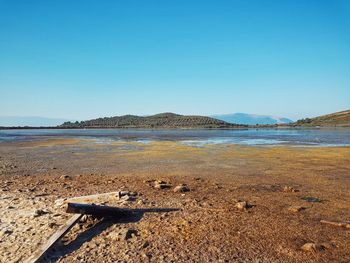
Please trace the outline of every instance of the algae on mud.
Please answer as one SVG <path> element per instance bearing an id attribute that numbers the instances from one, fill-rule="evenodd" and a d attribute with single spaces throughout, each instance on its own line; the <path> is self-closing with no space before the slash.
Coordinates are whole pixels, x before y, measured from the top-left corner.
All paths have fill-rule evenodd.
<path id="1" fill-rule="evenodd" d="M 350 250 L 348 246 L 348 230 L 321 224 L 320 220 L 347 222 L 350 217 L 350 194 L 348 190 L 350 182 L 350 147 L 259 147 L 223 144 L 194 147 L 171 141 L 142 143 L 134 142 L 116 142 L 105 144 L 97 144 L 88 139 L 77 141 L 57 138 L 53 140 L 1 144 L 0 150 L 1 174 L 1 201 L 0 208 L 1 224 L 0 261 L 12 262 L 24 260 L 55 231 L 56 227 L 65 222 L 67 215 L 54 205 L 55 199 L 116 191 L 122 189 L 138 192 L 137 201 L 127 201 L 120 205 L 124 207 L 179 207 L 182 211 L 166 214 L 148 214 L 134 222 L 92 222 L 78 225 L 64 240 L 65 245 L 56 254 L 59 262 L 87 261 L 92 262 L 102 261 L 107 262 L 124 259 L 128 262 L 160 261 L 191 262 L 227 261 L 232 262 L 260 261 L 275 262 L 338 262 L 350 259 Z M 314 253 L 304 252 L 300 247 L 309 242 L 322 245 L 325 249 Z M 146 181 L 163 180 L 172 186 L 168 189 L 157 189 Z M 182 193 L 172 191 L 174 187 L 185 183 L 191 191 Z M 251 208 L 240 210 L 235 207 L 240 200 L 255 205 Z M 310 203 L 301 199 L 306 196 L 317 197 L 325 201 L 319 203 Z M 49 212 L 33 219 L 32 215 L 38 208 Z M 288 209 L 292 206 L 305 207 L 299 212 L 291 213 Z M 299 191 L 283 192 L 285 185 Z M 134 231 L 130 238 L 124 238 L 129 231 Z"/>

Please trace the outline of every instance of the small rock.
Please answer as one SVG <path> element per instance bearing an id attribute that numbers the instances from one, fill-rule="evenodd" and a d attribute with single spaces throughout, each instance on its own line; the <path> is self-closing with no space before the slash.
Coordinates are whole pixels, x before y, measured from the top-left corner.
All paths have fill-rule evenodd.
<path id="1" fill-rule="evenodd" d="M 133 229 L 128 229 L 125 234 L 125 240 L 127 240 L 133 237 L 137 236 L 138 232 L 137 230 Z"/>
<path id="2" fill-rule="evenodd" d="M 162 184 L 166 184 L 168 183 L 162 180 L 156 180 L 155 183 Z"/>
<path id="3" fill-rule="evenodd" d="M 60 176 L 60 179 L 67 180 L 67 179 L 71 179 L 71 176 L 67 175 L 64 175 Z"/>
<path id="4" fill-rule="evenodd" d="M 154 185 L 154 188 L 159 189 L 166 189 L 171 187 L 171 185 L 166 183 L 162 181 L 156 181 Z"/>
<path id="5" fill-rule="evenodd" d="M 137 201 L 137 204 L 142 205 L 146 203 L 141 199 Z"/>
<path id="6" fill-rule="evenodd" d="M 35 192 L 36 191 L 36 187 L 32 187 L 34 188 L 29 188 L 28 187 L 27 192 Z"/>
<path id="7" fill-rule="evenodd" d="M 288 208 L 288 211 L 295 213 L 299 212 L 306 209 L 305 207 L 299 206 L 292 206 Z"/>
<path id="8" fill-rule="evenodd" d="M 54 227 L 58 226 L 55 222 L 51 222 L 48 224 L 49 228 L 56 228 Z"/>
<path id="9" fill-rule="evenodd" d="M 119 191 L 118 194 L 118 199 L 126 201 L 135 201 L 136 199 L 137 193 L 135 192 L 123 191 Z"/>
<path id="10" fill-rule="evenodd" d="M 121 190 L 123 191 L 119 191 L 118 194 L 119 199 L 124 196 L 129 195 L 129 191 L 125 190 Z"/>
<path id="11" fill-rule="evenodd" d="M 283 191 L 284 192 L 297 192 L 299 191 L 290 186 L 284 186 Z"/>
<path id="12" fill-rule="evenodd" d="M 38 209 L 34 211 L 33 216 L 34 218 L 37 217 L 41 216 L 48 213 L 48 211 L 40 210 L 42 209 Z"/>
<path id="13" fill-rule="evenodd" d="M 305 243 L 301 248 L 301 250 L 309 252 L 318 252 L 323 250 L 326 248 L 322 245 L 321 245 L 309 242 L 310 243 Z"/>
<path id="14" fill-rule="evenodd" d="M 123 196 L 119 199 L 125 202 L 131 201 L 135 201 L 136 199 L 136 197 L 134 196 L 124 195 L 126 196 Z"/>
<path id="15" fill-rule="evenodd" d="M 253 206 L 247 203 L 249 202 L 245 201 L 238 201 L 235 205 L 235 207 L 241 210 L 245 210 L 252 207 Z"/>
<path id="16" fill-rule="evenodd" d="M 8 228 L 2 230 L 2 235 L 9 235 L 13 233 L 13 230 Z"/>
<path id="17" fill-rule="evenodd" d="M 304 196 L 306 197 L 302 197 L 301 199 L 306 201 L 309 202 L 318 203 L 322 202 L 322 200 L 316 197 L 308 196 Z"/>
<path id="18" fill-rule="evenodd" d="M 189 187 L 187 185 L 183 184 L 181 185 L 179 185 L 174 188 L 174 192 L 186 192 L 190 191 Z"/>

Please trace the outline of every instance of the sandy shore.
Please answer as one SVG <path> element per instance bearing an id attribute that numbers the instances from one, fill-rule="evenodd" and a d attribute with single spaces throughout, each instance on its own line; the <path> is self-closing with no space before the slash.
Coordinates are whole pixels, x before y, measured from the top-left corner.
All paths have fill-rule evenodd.
<path id="1" fill-rule="evenodd" d="M 124 207 L 180 208 L 180 211 L 165 213 L 146 213 L 140 217 L 129 220 L 99 220 L 88 218 L 74 227 L 50 256 L 53 262 L 350 262 L 350 229 L 321 224 L 319 220 L 350 221 L 350 147 L 333 148 L 271 147 L 254 147 L 231 145 L 209 145 L 202 147 L 185 146 L 175 142 L 127 143 L 123 142 L 99 143 L 92 140 L 76 140 L 63 138 L 34 142 L 6 143 L 0 144 L 0 262 L 22 262 L 42 245 L 70 216 L 55 204 L 56 199 L 123 190 L 137 192 L 136 197 L 129 200 L 109 200 L 106 204 Z M 155 189 L 153 180 L 161 180 L 169 184 L 171 188 Z M 173 191 L 175 186 L 185 183 L 191 191 L 182 193 Z M 300 248 L 306 243 L 314 243 L 317 250 L 305 251 Z M 239 201 L 245 201 L 252 206 L 245 209 L 236 208 Z M 307 202 L 304 197 L 316 197 L 322 202 Z"/>

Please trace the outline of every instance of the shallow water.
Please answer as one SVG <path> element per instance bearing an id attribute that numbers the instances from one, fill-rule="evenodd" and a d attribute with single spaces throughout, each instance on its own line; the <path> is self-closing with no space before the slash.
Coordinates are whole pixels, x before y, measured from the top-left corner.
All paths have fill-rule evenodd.
<path id="1" fill-rule="evenodd" d="M 253 129 L 231 130 L 153 130 L 131 129 L 74 129 L 70 130 L 54 129 L 47 130 L 43 129 L 39 130 L 31 130 L 27 129 L 21 130 L 0 130 L 0 142 L 26 141 L 37 140 L 52 138 L 69 138 L 92 139 L 95 143 L 104 144 L 109 144 L 115 141 L 131 141 L 141 143 L 148 143 L 154 141 L 178 141 L 184 144 L 194 146 L 200 147 L 207 144 L 231 144 L 254 145 L 284 145 L 307 146 L 350 146 L 350 129 L 341 128 L 327 129 Z"/>

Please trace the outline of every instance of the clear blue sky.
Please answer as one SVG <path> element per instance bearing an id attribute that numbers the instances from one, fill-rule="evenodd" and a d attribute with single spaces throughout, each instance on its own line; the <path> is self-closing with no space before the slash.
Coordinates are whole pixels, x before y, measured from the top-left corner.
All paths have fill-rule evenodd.
<path id="1" fill-rule="evenodd" d="M 179 0 L 105 1 L 70 0 L 32 1 L 0 0 L 0 115 L 60 117 L 71 119 L 85 119 L 102 116 L 120 115 L 129 113 L 143 115 L 169 111 L 186 114 L 210 114 L 241 112 L 261 114 L 271 114 L 294 118 L 311 116 L 338 111 L 350 108 L 350 1 L 327 0 L 255 1 L 250 0 L 230 1 Z"/>

